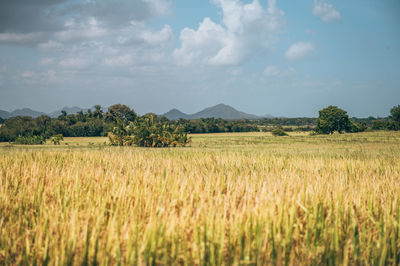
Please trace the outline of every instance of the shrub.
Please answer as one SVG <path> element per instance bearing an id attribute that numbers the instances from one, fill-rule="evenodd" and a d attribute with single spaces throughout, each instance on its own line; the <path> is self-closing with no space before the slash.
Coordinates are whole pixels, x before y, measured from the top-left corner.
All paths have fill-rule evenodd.
<path id="1" fill-rule="evenodd" d="M 51 141 L 52 141 L 54 145 L 60 145 L 60 142 L 64 140 L 63 136 L 62 134 L 59 134 L 52 136 Z"/>
<path id="2" fill-rule="evenodd" d="M 272 135 L 275 136 L 288 136 L 288 135 L 281 127 L 277 127 L 272 130 Z"/>
<path id="3" fill-rule="evenodd" d="M 38 135 L 34 135 L 36 136 L 19 136 L 15 139 L 15 143 L 17 144 L 30 145 L 38 145 L 43 144 L 46 142 L 46 138 L 44 136 Z"/>
<path id="4" fill-rule="evenodd" d="M 365 123 L 358 123 L 351 119 L 349 119 L 349 127 L 348 131 L 352 133 L 363 132 L 367 129 L 367 127 Z"/>
<path id="5" fill-rule="evenodd" d="M 382 120 L 384 119 L 378 119 L 380 120 L 376 120 L 372 122 L 372 127 L 371 125 L 372 130 L 385 130 L 389 128 L 390 124 L 390 122 L 388 121 Z"/>

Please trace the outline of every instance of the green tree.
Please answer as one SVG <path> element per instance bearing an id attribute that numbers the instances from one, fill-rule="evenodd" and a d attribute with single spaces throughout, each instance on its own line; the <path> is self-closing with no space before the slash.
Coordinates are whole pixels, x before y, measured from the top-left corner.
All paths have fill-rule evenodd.
<path id="1" fill-rule="evenodd" d="M 95 109 L 94 113 L 94 117 L 98 119 L 102 119 L 103 117 L 103 110 L 102 112 L 101 107 L 100 105 L 96 105 L 94 107 Z"/>
<path id="2" fill-rule="evenodd" d="M 62 110 L 61 113 L 61 114 L 62 115 L 58 116 L 58 120 L 66 120 L 67 115 L 67 111 L 66 110 Z"/>
<path id="3" fill-rule="evenodd" d="M 390 117 L 391 121 L 390 129 L 396 130 L 400 130 L 400 105 L 396 106 L 391 109 L 391 115 Z"/>
<path id="4" fill-rule="evenodd" d="M 116 145 L 121 146 L 128 145 L 132 145 L 132 139 L 130 136 L 131 132 L 130 127 L 129 127 L 120 119 L 118 119 L 116 125 L 108 135 L 111 145 Z"/>
<path id="5" fill-rule="evenodd" d="M 128 106 L 120 104 L 117 104 L 110 106 L 106 115 L 106 120 L 107 120 L 111 122 L 115 122 L 119 119 L 123 120 L 124 122 L 129 121 L 133 122 L 136 119 L 137 115 L 134 110 L 131 110 Z"/>
<path id="6" fill-rule="evenodd" d="M 82 110 L 80 110 L 76 115 L 77 121 L 84 122 L 86 122 L 86 117 Z"/>
<path id="7" fill-rule="evenodd" d="M 349 131 L 351 125 L 350 120 L 347 114 L 347 112 L 341 109 L 336 106 L 329 106 L 319 111 L 319 117 L 317 123 L 316 132 L 322 134 L 331 134 L 337 130 L 340 134 L 344 131 Z"/>

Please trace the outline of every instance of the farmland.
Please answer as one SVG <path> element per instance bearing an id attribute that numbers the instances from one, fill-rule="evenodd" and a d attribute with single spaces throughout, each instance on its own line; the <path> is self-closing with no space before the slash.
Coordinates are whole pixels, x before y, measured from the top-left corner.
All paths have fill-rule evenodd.
<path id="1" fill-rule="evenodd" d="M 190 146 L 177 148 L 161 148 L 115 147 L 105 145 L 107 138 L 66 138 L 62 145 L 21 146 L 4 143 L 0 145 L 0 264 L 49 264 L 53 265 L 153 264 L 237 265 L 272 264 L 356 264 L 399 265 L 400 258 L 400 132 L 381 132 L 311 136 L 307 133 L 293 133 L 288 137 L 274 137 L 268 133 L 193 134 Z"/>

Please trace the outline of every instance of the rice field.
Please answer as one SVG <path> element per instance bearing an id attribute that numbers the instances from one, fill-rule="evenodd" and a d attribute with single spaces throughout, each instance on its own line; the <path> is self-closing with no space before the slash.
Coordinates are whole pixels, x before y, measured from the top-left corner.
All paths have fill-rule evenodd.
<path id="1" fill-rule="evenodd" d="M 274 137 L 267 133 L 221 134 L 193 135 L 189 147 L 160 149 L 128 147 L 105 146 L 106 138 L 66 138 L 63 145 L 23 146 L 0 144 L 0 265 L 180 265 L 307 265 L 311 264 L 342 265 L 400 265 L 400 132 L 368 132 L 364 133 L 323 136 L 310 136 L 305 133 L 295 133 L 288 137 Z"/>

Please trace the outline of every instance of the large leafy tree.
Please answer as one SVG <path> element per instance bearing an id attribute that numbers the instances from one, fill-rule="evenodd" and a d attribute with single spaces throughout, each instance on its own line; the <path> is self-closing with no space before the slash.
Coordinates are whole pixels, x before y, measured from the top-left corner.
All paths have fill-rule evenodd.
<path id="1" fill-rule="evenodd" d="M 351 123 L 346 111 L 341 109 L 336 106 L 329 106 L 319 111 L 319 117 L 317 121 L 317 125 L 316 130 L 318 133 L 325 134 L 331 134 L 336 131 L 340 133 L 344 131 L 350 131 Z"/>
<path id="2" fill-rule="evenodd" d="M 116 104 L 111 106 L 110 106 L 106 115 L 106 120 L 110 121 L 115 122 L 119 119 L 123 120 L 124 121 L 131 121 L 131 122 L 135 120 L 137 116 L 136 112 L 128 107 L 128 106 L 120 104 Z"/>

